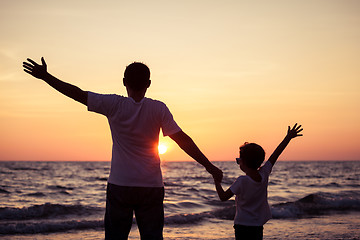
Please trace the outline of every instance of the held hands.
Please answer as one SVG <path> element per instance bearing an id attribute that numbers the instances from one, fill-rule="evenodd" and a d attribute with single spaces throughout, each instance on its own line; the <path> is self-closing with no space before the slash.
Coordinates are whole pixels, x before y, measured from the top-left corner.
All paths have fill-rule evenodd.
<path id="1" fill-rule="evenodd" d="M 210 168 L 206 170 L 213 176 L 215 182 L 221 182 L 223 177 L 223 173 L 222 170 L 221 170 L 215 166 L 214 165 Z"/>
<path id="2" fill-rule="evenodd" d="M 42 65 L 37 64 L 36 62 L 31 59 L 27 58 L 27 61 L 29 62 L 23 62 L 24 71 L 29 74 L 37 78 L 42 79 L 48 74 L 47 71 L 47 65 L 43 57 L 41 59 Z"/>
<path id="3" fill-rule="evenodd" d="M 301 125 L 297 125 L 297 122 L 291 129 L 289 125 L 288 127 L 288 131 L 286 137 L 290 138 L 291 139 L 299 136 L 303 136 L 303 134 L 299 134 L 302 130 L 303 132 L 303 128 L 301 128 Z"/>

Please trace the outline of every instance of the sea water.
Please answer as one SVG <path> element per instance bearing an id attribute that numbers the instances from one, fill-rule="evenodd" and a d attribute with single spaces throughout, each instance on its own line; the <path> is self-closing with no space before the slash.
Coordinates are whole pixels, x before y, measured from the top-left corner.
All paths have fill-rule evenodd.
<path id="1" fill-rule="evenodd" d="M 110 162 L 0 162 L 0 239 L 104 239 L 103 219 L 105 204 L 106 183 L 110 168 Z M 268 195 L 273 217 L 264 227 L 264 239 L 360 239 L 360 161 L 333 161 L 291 162 L 279 161 L 274 167 L 269 182 Z M 165 190 L 165 220 L 164 235 L 165 239 L 234 239 L 233 220 L 235 212 L 234 197 L 224 203 L 218 199 L 211 176 L 197 162 L 162 162 Z M 213 163 L 224 171 L 223 187 L 227 188 L 242 172 L 233 160 Z M 129 239 L 140 239 L 135 219 Z"/>

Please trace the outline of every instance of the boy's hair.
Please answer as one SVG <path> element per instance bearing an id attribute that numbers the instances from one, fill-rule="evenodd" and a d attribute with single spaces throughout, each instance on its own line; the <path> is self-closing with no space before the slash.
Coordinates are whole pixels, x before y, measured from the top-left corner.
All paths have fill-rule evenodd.
<path id="1" fill-rule="evenodd" d="M 240 158 L 245 162 L 246 166 L 252 169 L 256 169 L 256 170 L 260 167 L 263 162 L 265 158 L 265 152 L 263 148 L 259 145 L 254 143 L 249 143 L 245 142 L 241 147 L 240 145 Z"/>
<path id="2" fill-rule="evenodd" d="M 134 62 L 127 66 L 124 72 L 124 82 L 125 86 L 137 91 L 147 88 L 150 84 L 150 71 L 148 67 L 144 64 L 139 62 Z"/>

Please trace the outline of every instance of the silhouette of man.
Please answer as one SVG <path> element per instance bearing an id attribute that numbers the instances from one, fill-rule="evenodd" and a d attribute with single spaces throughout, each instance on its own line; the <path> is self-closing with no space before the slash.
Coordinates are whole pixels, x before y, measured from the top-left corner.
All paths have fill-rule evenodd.
<path id="1" fill-rule="evenodd" d="M 190 156 L 203 166 L 215 179 L 222 180 L 222 171 L 216 167 L 208 160 L 189 136 L 183 132 L 174 120 L 172 114 L 163 102 L 144 97 L 146 92 L 151 83 L 149 67 L 136 61 L 125 68 L 123 83 L 126 88 L 128 97 L 113 94 L 107 95 L 84 91 L 75 86 L 60 80 L 48 73 L 44 57 L 41 65 L 30 59 L 23 63 L 24 71 L 35 77 L 43 80 L 59 92 L 87 106 L 88 110 L 107 116 L 110 127 L 113 142 L 111 168 L 107 186 L 105 221 L 105 239 L 127 239 L 131 228 L 134 211 L 141 239 L 163 239 L 164 211 L 163 205 L 164 193 L 164 187 L 160 165 L 160 160 L 157 148 L 159 139 L 160 128 L 165 136 L 169 136 Z"/>

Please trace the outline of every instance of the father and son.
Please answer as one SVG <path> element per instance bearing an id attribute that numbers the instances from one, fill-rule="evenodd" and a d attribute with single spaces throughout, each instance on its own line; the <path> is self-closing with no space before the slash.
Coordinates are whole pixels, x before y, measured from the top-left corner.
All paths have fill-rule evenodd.
<path id="1" fill-rule="evenodd" d="M 295 124 L 292 128 L 288 127 L 287 134 L 263 166 L 261 166 L 265 158 L 265 153 L 262 147 L 254 143 L 246 143 L 240 147 L 240 154 L 236 161 L 242 171 L 247 175 L 239 176 L 225 192 L 221 185 L 223 174 L 221 170 L 212 164 L 200 150 L 194 142 L 177 124 L 168 108 L 163 102 L 144 97 L 146 92 L 151 83 L 149 68 L 143 63 L 135 62 L 126 67 L 124 74 L 123 83 L 127 91 L 128 97 L 112 94 L 101 94 L 85 91 L 75 86 L 60 80 L 48 73 L 45 59 L 41 58 L 41 65 L 30 59 L 23 63 L 24 71 L 35 77 L 43 80 L 52 87 L 61 93 L 87 106 L 89 111 L 95 112 L 106 116 L 110 126 L 113 144 L 112 153 L 111 168 L 106 191 L 105 234 L 105 239 L 127 239 L 131 229 L 134 213 L 142 240 L 147 239 L 163 239 L 164 213 L 163 201 L 164 197 L 164 187 L 160 165 L 160 160 L 157 148 L 158 147 L 160 128 L 164 136 L 168 136 L 177 143 L 182 150 L 199 163 L 213 176 L 215 187 L 221 201 L 225 201 L 235 195 L 236 211 L 234 222 L 235 239 L 263 239 L 263 226 L 271 217 L 270 209 L 267 198 L 267 189 L 269 176 L 273 166 L 292 138 L 301 136 L 302 126 Z"/>

